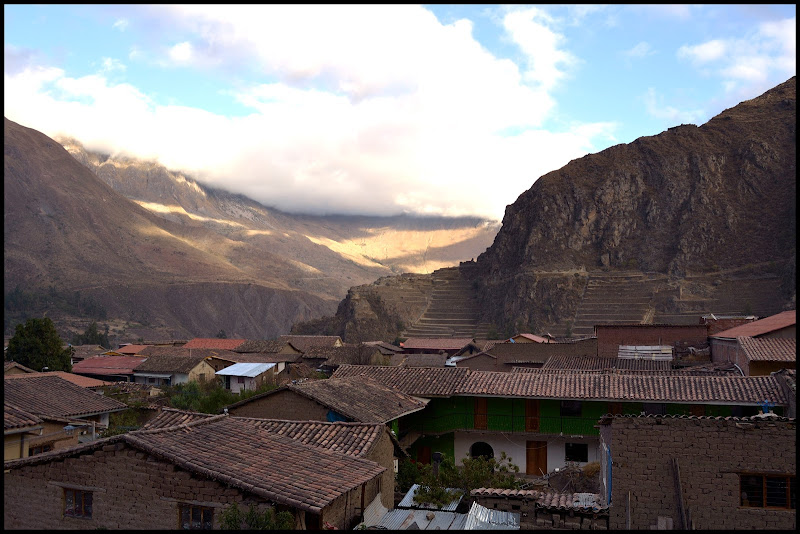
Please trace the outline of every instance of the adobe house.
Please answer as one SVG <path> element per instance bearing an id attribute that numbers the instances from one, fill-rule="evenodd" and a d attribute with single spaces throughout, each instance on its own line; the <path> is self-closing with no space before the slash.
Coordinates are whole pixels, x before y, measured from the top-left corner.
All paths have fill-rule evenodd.
<path id="1" fill-rule="evenodd" d="M 617 359 L 620 346 L 664 346 L 668 345 L 674 348 L 673 353 L 677 356 L 687 352 L 689 347 L 699 348 L 708 346 L 708 326 L 703 324 L 689 325 L 661 324 L 601 324 L 595 326 L 595 336 L 597 340 L 597 356 Z"/>
<path id="2" fill-rule="evenodd" d="M 4 376 L 18 375 L 23 374 L 38 373 L 34 370 L 22 365 L 17 362 L 11 361 L 5 361 L 4 364 Z"/>
<path id="3" fill-rule="evenodd" d="M 470 345 L 475 343 L 473 338 L 418 338 L 410 337 L 400 344 L 406 354 L 423 353 L 437 353 L 442 350 L 449 356 L 455 355 Z M 480 349 L 475 345 L 473 352 L 478 352 Z"/>
<path id="4" fill-rule="evenodd" d="M 96 439 L 97 432 L 108 426 L 110 413 L 128 409 L 125 404 L 53 375 L 43 376 L 38 373 L 29 377 L 9 378 L 4 379 L 4 460 L 20 458 L 66 447 L 84 441 Z"/>
<path id="5" fill-rule="evenodd" d="M 768 414 L 742 418 L 651 416 L 603 416 L 599 422 L 602 453 L 603 501 L 610 505 L 608 529 L 613 530 L 692 529 L 721 531 L 738 529 L 796 530 L 795 486 L 796 482 L 796 420 Z"/>
<path id="6" fill-rule="evenodd" d="M 236 363 L 216 372 L 215 376 L 223 380 L 224 388 L 236 394 L 244 390 L 255 390 L 267 383 L 272 384 L 276 383 L 276 363 Z"/>
<path id="7" fill-rule="evenodd" d="M 343 346 L 343 342 L 339 336 L 309 335 L 282 335 L 278 337 L 278 341 L 285 343 L 291 343 L 292 346 L 304 353 L 310 349 L 316 347 L 326 348 Z"/>
<path id="8" fill-rule="evenodd" d="M 114 355 L 102 355 L 87 358 L 74 364 L 72 368 L 72 373 L 95 378 L 100 380 L 134 382 L 134 368 L 146 360 L 147 357 Z"/>
<path id="9" fill-rule="evenodd" d="M 208 357 L 203 354 L 189 356 L 178 354 L 162 353 L 148 356 L 146 360 L 138 365 L 134 370 L 134 382 L 157 386 L 187 383 L 192 381 L 199 382 L 213 379 L 215 375 L 214 369 L 207 361 Z M 174 350 L 184 350 L 182 349 L 170 349 Z"/>
<path id="10" fill-rule="evenodd" d="M 327 524 L 339 529 L 350 529 L 358 522 L 365 506 L 381 492 L 382 473 L 387 469 L 372 461 L 321 447 L 306 444 L 260 426 L 258 421 L 220 415 L 170 427 L 136 431 L 96 441 L 89 444 L 4 463 L 4 527 L 8 529 L 195 529 L 220 528 L 220 514 L 234 502 L 246 512 L 252 502 L 259 511 L 270 509 L 290 512 L 296 529 L 318 530 Z"/>
<path id="11" fill-rule="evenodd" d="M 722 331 L 710 336 L 711 356 L 713 362 L 731 362 L 737 364 L 744 374 L 767 374 L 783 367 L 796 368 L 796 356 L 792 358 L 790 352 L 790 342 L 796 347 L 796 337 L 796 310 L 790 310 L 778 314 Z"/>
<path id="12" fill-rule="evenodd" d="M 395 478 L 394 471 L 394 457 L 407 457 L 385 424 L 377 423 L 302 421 L 294 421 L 279 419 L 250 419 L 251 423 L 259 427 L 308 445 L 320 447 L 352 456 L 372 461 L 386 468 L 382 476 L 380 501 L 385 508 L 393 507 Z M 213 415 L 166 408 L 159 415 L 142 426 L 141 430 L 169 427 L 209 418 Z"/>
<path id="13" fill-rule="evenodd" d="M 527 475 L 540 476 L 562 467 L 568 462 L 580 465 L 600 460 L 599 435 L 596 425 L 599 418 L 606 413 L 635 414 L 644 413 L 727 416 L 757 414 L 766 398 L 781 414 L 788 404 L 787 395 L 777 377 L 696 376 L 687 371 L 644 374 L 614 370 L 599 372 L 529 369 L 509 373 L 450 368 L 441 369 L 364 366 L 342 366 L 331 378 L 366 377 L 388 384 L 410 395 L 430 399 L 425 409 L 400 418 L 398 438 L 415 460 L 428 464 L 433 452 L 440 452 L 458 464 L 467 455 L 499 456 L 502 451 Z"/>
<path id="14" fill-rule="evenodd" d="M 246 339 L 211 338 L 193 338 L 182 345 L 182 348 L 189 349 L 207 349 L 234 350 L 246 342 Z"/>

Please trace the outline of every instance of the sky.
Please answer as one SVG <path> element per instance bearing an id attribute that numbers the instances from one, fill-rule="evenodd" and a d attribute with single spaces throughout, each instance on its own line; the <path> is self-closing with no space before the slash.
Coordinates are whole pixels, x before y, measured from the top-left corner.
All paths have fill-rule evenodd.
<path id="1" fill-rule="evenodd" d="M 539 177 L 585 155 L 683 124 L 701 125 L 724 110 L 759 95 L 796 75 L 796 5 L 789 5 L 176 5 L 4 5 L 4 116 L 52 137 L 71 136 L 93 151 L 158 161 L 207 185 L 245 195 L 265 205 L 293 213 L 387 215 L 405 213 L 502 219 L 505 209 Z"/>

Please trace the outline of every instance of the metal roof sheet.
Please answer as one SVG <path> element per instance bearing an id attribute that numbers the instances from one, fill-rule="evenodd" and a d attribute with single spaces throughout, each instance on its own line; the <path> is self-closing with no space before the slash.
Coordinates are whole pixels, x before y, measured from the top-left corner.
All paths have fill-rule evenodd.
<path id="1" fill-rule="evenodd" d="M 496 510 L 486 508 L 478 504 L 477 502 L 473 502 L 464 525 L 464 530 L 520 530 L 520 515 L 519 513 Z"/>
<path id="2" fill-rule="evenodd" d="M 417 509 L 428 510 L 455 511 L 461 501 L 463 495 L 459 493 L 458 497 L 449 503 L 441 507 L 438 507 L 430 503 L 418 503 L 414 502 L 414 497 L 421 486 L 418 484 L 413 484 L 402 500 L 397 505 L 398 508 L 403 508 L 407 509 L 412 508 Z M 457 492 L 460 490 L 453 488 L 447 488 L 448 491 Z"/>
<path id="3" fill-rule="evenodd" d="M 220 370 L 215 373 L 216 375 L 229 376 L 238 376 L 255 377 L 276 366 L 276 363 L 237 363 L 235 364 Z"/>

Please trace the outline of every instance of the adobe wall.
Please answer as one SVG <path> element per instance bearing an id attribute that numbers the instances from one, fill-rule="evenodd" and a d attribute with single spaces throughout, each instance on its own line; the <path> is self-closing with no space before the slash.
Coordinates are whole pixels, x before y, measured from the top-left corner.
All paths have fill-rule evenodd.
<path id="1" fill-rule="evenodd" d="M 540 355 L 540 360 L 544 362 L 548 358 L 552 356 L 567 356 L 571 357 L 590 356 L 597 356 L 598 342 L 597 338 L 589 338 L 567 343 L 537 343 L 525 348 L 530 349 L 532 354 Z"/>
<path id="2" fill-rule="evenodd" d="M 370 481 L 363 486 L 359 486 L 334 500 L 333 503 L 324 509 L 322 515 L 322 521 L 335 526 L 339 529 L 352 530 L 357 524 L 361 522 L 363 515 L 363 509 L 369 505 L 378 493 L 382 491 L 382 485 L 381 478 L 379 477 Z M 388 494 L 393 498 L 393 493 Z M 324 522 L 322 526 L 324 529 Z"/>
<path id="3" fill-rule="evenodd" d="M 666 326 L 654 325 L 650 326 L 644 325 L 639 325 L 627 327 L 623 326 L 604 326 L 600 325 L 596 327 L 597 339 L 597 356 L 611 358 L 618 358 L 619 345 L 667 345 L 675 347 L 676 351 L 683 352 L 689 346 L 705 346 L 708 342 L 707 325 L 678 325 Z"/>
<path id="4" fill-rule="evenodd" d="M 275 392 L 237 407 L 229 409 L 229 414 L 233 416 L 244 417 L 299 420 L 327 421 L 328 409 L 312 400 L 289 390 Z"/>
<path id="5" fill-rule="evenodd" d="M 749 375 L 749 361 L 739 347 L 737 339 L 730 340 L 714 338 L 710 340 L 711 344 L 711 356 L 712 362 L 717 363 L 731 362 L 739 366 L 745 375 Z"/>
<path id="6" fill-rule="evenodd" d="M 695 529 L 727 530 L 732 529 L 796 529 L 796 510 L 785 510 L 741 507 L 739 473 L 746 472 L 761 474 L 796 474 L 796 424 L 794 420 L 759 421 L 752 418 L 740 419 L 645 417 L 613 417 L 609 424 L 601 423 L 601 439 L 610 446 L 612 460 L 610 529 L 626 529 L 626 514 L 630 512 L 630 529 L 647 530 L 671 520 L 675 528 L 680 528 L 680 516 L 671 458 L 678 458 L 681 483 L 685 502 Z M 630 507 L 626 504 L 630 493 Z"/>
<path id="7" fill-rule="evenodd" d="M 99 528 L 112 529 L 179 529 L 179 501 L 214 508 L 214 529 L 219 528 L 219 515 L 227 504 L 236 502 L 246 510 L 250 503 L 263 500 L 212 480 L 198 477 L 121 443 L 104 445 L 100 450 L 77 457 L 14 469 L 4 474 L 4 529 L 71 529 L 90 530 Z M 91 519 L 63 517 L 65 487 L 93 491 L 93 513 Z"/>
<path id="8" fill-rule="evenodd" d="M 479 355 L 456 363 L 456 367 L 465 368 L 476 371 L 499 371 L 504 369 L 498 367 L 496 359 L 485 355 Z"/>
<path id="9" fill-rule="evenodd" d="M 393 497 L 395 485 L 394 460 L 394 445 L 390 437 L 388 428 L 386 428 L 378 441 L 363 458 L 373 461 L 379 465 L 387 468 L 385 472 L 381 475 L 381 482 L 382 504 L 389 509 L 393 508 L 394 504 Z"/>

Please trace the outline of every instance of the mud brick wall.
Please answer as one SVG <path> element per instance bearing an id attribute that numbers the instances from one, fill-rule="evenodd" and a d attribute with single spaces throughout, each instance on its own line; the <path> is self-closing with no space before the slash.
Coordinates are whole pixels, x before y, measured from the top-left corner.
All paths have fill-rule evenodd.
<path id="1" fill-rule="evenodd" d="M 389 436 L 387 428 L 379 440 L 363 458 L 373 461 L 381 466 L 386 467 L 386 471 L 380 476 L 380 488 L 382 503 L 386 508 L 390 509 L 394 507 L 394 501 L 393 497 L 395 489 L 394 456 L 394 444 Z M 368 505 L 372 498 L 365 504 Z"/>
<path id="2" fill-rule="evenodd" d="M 706 346 L 708 342 L 707 325 L 681 325 L 675 326 L 649 325 L 640 325 L 627 327 L 623 326 L 601 326 L 596 326 L 597 340 L 597 356 L 611 358 L 618 358 L 619 345 L 656 345 L 673 346 L 678 350 L 685 350 L 689 346 Z"/>
<path id="3" fill-rule="evenodd" d="M 226 505 L 236 502 L 246 510 L 250 502 L 264 502 L 259 498 L 209 479 L 202 478 L 122 444 L 108 444 L 101 449 L 76 457 L 14 469 L 4 474 L 4 529 L 70 529 L 91 530 L 99 528 L 114 529 L 179 529 L 179 503 L 189 503 L 214 508 L 214 529 L 219 528 L 219 515 Z M 91 519 L 63 517 L 65 487 L 90 491 L 93 495 L 93 513 Z"/>
<path id="4" fill-rule="evenodd" d="M 739 419 L 648 417 L 613 417 L 608 424 L 602 423 L 601 439 L 610 449 L 612 457 L 612 498 L 609 529 L 625 529 L 627 501 L 630 492 L 630 528 L 640 530 L 657 528 L 659 524 L 671 521 L 679 529 L 681 524 L 672 458 L 678 459 L 684 502 L 689 511 L 694 529 L 796 529 L 796 510 L 786 510 L 740 507 L 740 473 L 779 474 L 796 475 L 796 424 L 794 420 L 758 421 L 751 418 Z"/>
<path id="5" fill-rule="evenodd" d="M 229 410 L 230 415 L 241 417 L 264 418 L 295 420 L 327 421 L 328 409 L 312 400 L 289 390 L 283 390 L 265 396 Z"/>

